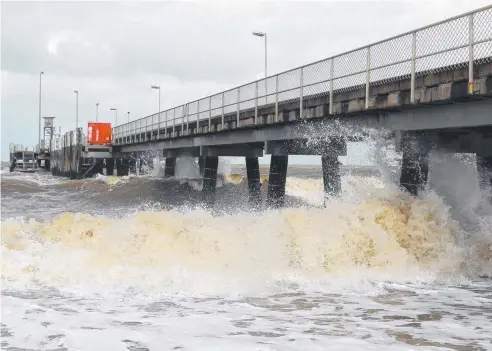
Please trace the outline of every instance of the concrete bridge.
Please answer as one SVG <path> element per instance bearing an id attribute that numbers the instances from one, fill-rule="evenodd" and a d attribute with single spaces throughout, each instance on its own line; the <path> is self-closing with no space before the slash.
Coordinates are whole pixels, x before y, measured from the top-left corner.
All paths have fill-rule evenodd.
<path id="1" fill-rule="evenodd" d="M 267 205 L 280 206 L 283 202 L 288 159 L 288 155 L 321 155 L 326 194 L 335 195 L 341 192 L 338 156 L 346 154 L 346 142 L 365 138 L 371 129 L 379 131 L 385 137 L 394 138 L 398 150 L 403 152 L 401 185 L 414 195 L 426 184 L 428 169 L 428 155 L 431 149 L 443 149 L 455 152 L 477 153 L 482 184 L 492 183 L 491 173 L 492 167 L 492 5 L 471 12 L 338 55 L 281 73 L 175 107 L 113 128 L 113 156 L 118 160 L 117 169 L 125 174 L 125 159 L 130 154 L 156 150 L 166 158 L 166 176 L 173 176 L 177 156 L 198 156 L 203 170 L 203 190 L 212 202 L 216 183 L 218 156 L 242 156 L 246 158 L 247 173 L 251 202 L 260 202 L 258 157 L 271 153 Z"/>

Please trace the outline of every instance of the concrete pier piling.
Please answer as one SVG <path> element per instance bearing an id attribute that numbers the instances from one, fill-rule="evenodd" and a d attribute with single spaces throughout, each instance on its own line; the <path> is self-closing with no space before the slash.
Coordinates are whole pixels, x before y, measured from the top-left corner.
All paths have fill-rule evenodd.
<path id="1" fill-rule="evenodd" d="M 114 175 L 114 166 L 115 160 L 112 158 L 108 158 L 105 160 L 106 164 L 106 175 L 110 176 Z"/>
<path id="2" fill-rule="evenodd" d="M 271 160 L 269 178 L 267 197 L 267 207 L 274 208 L 282 207 L 284 203 L 285 188 L 286 182 L 286 178 L 288 163 L 288 156 L 278 156 L 272 155 Z"/>
<path id="3" fill-rule="evenodd" d="M 165 160 L 164 178 L 174 177 L 175 176 L 176 158 L 174 157 L 167 157 Z"/>
<path id="4" fill-rule="evenodd" d="M 217 178 L 218 160 L 218 156 L 208 156 L 204 157 L 203 176 L 203 193 L 205 198 L 205 202 L 208 207 L 213 207 L 215 200 L 215 194 Z"/>
<path id="5" fill-rule="evenodd" d="M 129 159 L 116 159 L 116 163 L 117 173 L 118 176 L 127 176 L 129 175 L 130 161 Z"/>
<path id="6" fill-rule="evenodd" d="M 424 190 L 428 177 L 428 153 L 422 152 L 412 152 L 408 150 L 403 152 L 400 181 L 400 186 L 402 187 L 412 195 L 417 196 L 419 191 Z"/>
<path id="7" fill-rule="evenodd" d="M 97 159 L 95 164 L 91 171 L 90 177 L 95 176 L 98 174 L 103 174 L 103 163 L 101 159 Z"/>
<path id="8" fill-rule="evenodd" d="M 200 156 L 199 158 L 198 156 L 199 173 L 201 177 L 203 177 L 204 171 L 205 158 L 204 156 Z"/>
<path id="9" fill-rule="evenodd" d="M 260 186 L 261 188 L 260 179 L 260 174 L 258 158 L 256 157 L 245 157 L 246 164 L 247 176 L 248 183 L 249 199 L 249 205 L 252 207 L 258 207 L 261 203 L 261 195 Z"/>
<path id="10" fill-rule="evenodd" d="M 481 189 L 485 190 L 492 189 L 492 156 L 484 157 L 477 155 L 476 160 L 477 158 L 477 169 L 479 185 Z M 492 196 L 491 199 L 492 201 Z"/>
<path id="11" fill-rule="evenodd" d="M 322 160 L 322 164 L 323 180 L 325 197 L 328 196 L 337 196 L 341 195 L 341 184 L 340 163 L 338 160 L 338 156 L 327 155 L 323 155 L 321 159 Z"/>

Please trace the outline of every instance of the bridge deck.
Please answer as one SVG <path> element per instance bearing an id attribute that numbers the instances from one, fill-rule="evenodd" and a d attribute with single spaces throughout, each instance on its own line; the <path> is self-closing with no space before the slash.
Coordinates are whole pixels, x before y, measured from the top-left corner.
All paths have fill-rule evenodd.
<path id="1" fill-rule="evenodd" d="M 401 107 L 406 110 L 408 105 L 431 103 L 441 101 L 455 101 L 470 95 L 488 96 L 492 91 L 492 5 L 404 34 L 301 67 L 297 68 L 226 91 L 172 108 L 113 128 L 113 142 L 117 145 L 149 144 L 184 137 L 192 138 L 218 132 L 226 129 L 238 132 L 244 128 L 266 124 L 293 121 L 306 118 L 335 116 L 355 112 L 363 113 L 366 117 L 380 114 L 381 109 L 390 108 L 387 113 L 392 114 L 392 108 Z M 477 125 L 485 121 L 469 121 Z M 397 126 L 404 122 L 398 118 Z"/>

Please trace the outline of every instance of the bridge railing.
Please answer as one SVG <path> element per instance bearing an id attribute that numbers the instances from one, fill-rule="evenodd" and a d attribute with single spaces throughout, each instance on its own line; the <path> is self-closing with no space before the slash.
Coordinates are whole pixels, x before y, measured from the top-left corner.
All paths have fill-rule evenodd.
<path id="1" fill-rule="evenodd" d="M 304 118 L 303 102 L 306 97 L 329 96 L 329 114 L 334 114 L 333 105 L 334 92 L 342 92 L 365 87 L 365 109 L 370 108 L 369 103 L 370 90 L 372 86 L 404 80 L 410 80 L 410 102 L 415 103 L 416 78 L 425 74 L 468 67 L 469 75 L 469 91 L 473 87 L 473 65 L 492 61 L 492 5 L 467 13 L 409 32 L 300 67 L 290 70 L 172 108 L 113 128 L 113 140 L 115 144 L 122 144 L 177 137 L 176 128 L 187 132 L 190 124 L 197 124 L 196 133 L 199 133 L 198 124 L 208 123 L 207 131 L 211 131 L 212 119 L 221 118 L 220 127 L 224 129 L 224 119 L 235 115 L 236 122 L 232 124 L 232 128 L 240 128 L 240 113 L 254 110 L 254 124 L 258 123 L 258 108 L 274 107 L 274 118 L 271 123 L 278 122 L 281 106 L 287 103 L 295 103 L 300 112 L 298 118 Z"/>

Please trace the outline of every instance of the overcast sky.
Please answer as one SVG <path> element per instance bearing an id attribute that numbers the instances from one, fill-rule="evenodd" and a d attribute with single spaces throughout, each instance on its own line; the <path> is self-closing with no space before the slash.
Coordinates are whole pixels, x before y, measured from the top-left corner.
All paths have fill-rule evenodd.
<path id="1" fill-rule="evenodd" d="M 39 72 L 44 71 L 42 86 L 42 116 L 56 116 L 55 124 L 64 132 L 75 128 L 75 90 L 79 91 L 79 126 L 95 119 L 95 103 L 99 102 L 99 120 L 114 123 L 114 113 L 109 109 L 116 106 L 120 123 L 127 120 L 126 111 L 134 119 L 154 113 L 158 108 L 158 93 L 150 89 L 150 84 L 160 85 L 162 92 L 162 110 L 251 81 L 264 75 L 263 39 L 251 35 L 252 30 L 268 32 L 268 73 L 272 74 L 333 55 L 487 5 L 490 1 L 474 0 L 429 1 L 289 2 L 80 2 L 1 2 L 1 158 L 8 161 L 8 144 L 14 142 L 30 146 L 37 144 L 38 122 Z"/>

